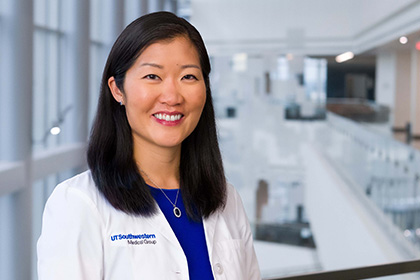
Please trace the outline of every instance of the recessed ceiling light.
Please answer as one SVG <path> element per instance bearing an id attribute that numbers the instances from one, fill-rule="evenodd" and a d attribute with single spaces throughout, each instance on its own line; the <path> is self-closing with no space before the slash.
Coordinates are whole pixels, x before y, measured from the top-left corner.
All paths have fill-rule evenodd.
<path id="1" fill-rule="evenodd" d="M 352 52 L 346 52 L 344 53 L 339 55 L 335 57 L 336 62 L 341 63 L 351 59 L 355 56 L 354 55 Z"/>
<path id="2" fill-rule="evenodd" d="M 403 36 L 399 38 L 399 42 L 402 44 L 406 44 L 408 42 L 408 38 L 404 36 Z"/>

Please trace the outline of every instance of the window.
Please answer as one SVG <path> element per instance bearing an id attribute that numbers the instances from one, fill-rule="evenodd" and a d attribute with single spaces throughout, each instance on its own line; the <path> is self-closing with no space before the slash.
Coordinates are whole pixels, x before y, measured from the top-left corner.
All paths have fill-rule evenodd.
<path id="1" fill-rule="evenodd" d="M 95 116 L 97 103 L 99 95 L 102 72 L 105 65 L 105 61 L 108 54 L 108 48 L 106 40 L 106 32 L 104 22 L 106 10 L 102 2 L 98 0 L 92 0 L 90 3 L 90 29 L 91 33 L 90 44 L 90 66 L 89 111 L 89 127 L 91 127 L 93 120 Z"/>
<path id="2" fill-rule="evenodd" d="M 64 128 L 60 126 L 66 117 L 66 114 L 69 108 L 63 108 L 61 102 L 61 91 L 60 82 L 62 79 L 62 73 L 61 69 L 62 61 L 63 42 L 64 34 L 62 30 L 61 13 L 61 0 L 36 0 L 34 4 L 34 19 L 35 23 L 34 46 L 34 60 L 33 125 L 33 145 L 34 151 L 38 151 L 47 148 L 55 146 L 59 144 L 59 130 Z"/>

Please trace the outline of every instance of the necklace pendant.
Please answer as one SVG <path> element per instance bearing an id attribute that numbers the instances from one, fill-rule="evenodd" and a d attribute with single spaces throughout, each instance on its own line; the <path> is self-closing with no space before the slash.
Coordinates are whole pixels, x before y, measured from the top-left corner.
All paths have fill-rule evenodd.
<path id="1" fill-rule="evenodd" d="M 181 216 L 181 210 L 177 207 L 175 206 L 173 210 L 174 215 L 178 218 L 182 217 Z"/>

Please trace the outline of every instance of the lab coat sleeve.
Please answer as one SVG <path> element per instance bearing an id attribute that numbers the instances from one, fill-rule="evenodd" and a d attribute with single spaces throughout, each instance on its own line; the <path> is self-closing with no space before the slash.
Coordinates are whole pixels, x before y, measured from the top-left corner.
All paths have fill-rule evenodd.
<path id="1" fill-rule="evenodd" d="M 47 203 L 44 211 L 42 232 L 37 244 L 38 264 L 38 274 L 39 280 L 96 280 L 103 279 L 103 248 L 102 233 L 103 225 L 98 211 L 91 199 L 84 193 L 63 183 L 57 186 Z"/>
<path id="2" fill-rule="evenodd" d="M 234 194 L 236 209 L 236 219 L 240 228 L 241 235 L 244 242 L 245 250 L 245 264 L 244 266 L 246 271 L 247 272 L 243 274 L 248 278 L 245 279 L 254 280 L 260 280 L 261 278 L 259 266 L 258 262 L 254 248 L 253 242 L 253 238 L 249 222 L 241 199 L 239 195 L 235 189 Z"/>

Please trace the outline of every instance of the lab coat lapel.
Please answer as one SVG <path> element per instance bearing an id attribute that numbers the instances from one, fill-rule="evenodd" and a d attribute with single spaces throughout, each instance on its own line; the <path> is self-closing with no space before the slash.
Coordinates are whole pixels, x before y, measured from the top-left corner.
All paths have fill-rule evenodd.
<path id="1" fill-rule="evenodd" d="M 158 208 L 157 214 L 145 220 L 154 228 L 165 238 L 172 244 L 177 247 L 181 248 L 181 246 L 176 236 L 171 227 L 160 208 Z"/>

